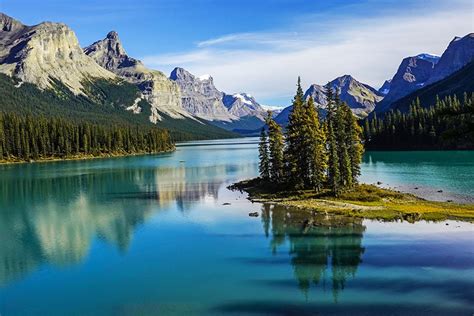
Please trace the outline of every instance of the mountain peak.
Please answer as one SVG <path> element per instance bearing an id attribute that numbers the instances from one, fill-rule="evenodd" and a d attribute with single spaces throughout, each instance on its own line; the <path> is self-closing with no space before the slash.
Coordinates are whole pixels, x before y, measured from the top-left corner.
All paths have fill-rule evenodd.
<path id="1" fill-rule="evenodd" d="M 189 79 L 194 80 L 195 78 L 195 76 L 185 69 L 180 67 L 175 67 L 170 74 L 170 79 L 175 81 L 179 79 Z"/>
<path id="2" fill-rule="evenodd" d="M 119 40 L 118 33 L 115 31 L 114 30 L 110 31 L 107 35 L 106 38 L 114 40 Z"/>
<path id="3" fill-rule="evenodd" d="M 440 58 L 440 56 L 435 55 L 426 53 L 422 53 L 415 56 L 416 58 L 428 61 L 436 65 Z"/>
<path id="4" fill-rule="evenodd" d="M 5 14 L 0 12 L 0 31 L 4 31 L 8 32 L 12 31 L 16 29 L 26 27 L 22 23 L 9 16 Z"/>
<path id="5" fill-rule="evenodd" d="M 91 57 L 100 65 L 108 70 L 113 71 L 118 68 L 126 67 L 136 65 L 140 62 L 136 60 L 127 56 L 126 52 L 122 45 L 117 32 L 112 31 L 107 34 L 105 38 L 101 40 L 95 42 L 83 50 L 85 54 Z"/>

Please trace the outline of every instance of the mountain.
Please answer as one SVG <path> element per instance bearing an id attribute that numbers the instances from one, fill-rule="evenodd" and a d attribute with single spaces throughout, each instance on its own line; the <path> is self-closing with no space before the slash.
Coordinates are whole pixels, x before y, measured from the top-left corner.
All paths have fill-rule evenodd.
<path id="1" fill-rule="evenodd" d="M 447 96 L 451 96 L 456 95 L 459 99 L 463 99 L 464 93 L 474 93 L 474 61 L 471 61 L 469 64 L 445 78 L 435 82 L 420 89 L 415 91 L 408 95 L 392 103 L 390 109 L 395 110 L 399 110 L 403 112 L 408 112 L 410 104 L 418 98 L 422 106 L 427 107 L 435 105 L 437 96 L 441 99 Z"/>
<path id="2" fill-rule="evenodd" d="M 379 88 L 378 92 L 383 95 L 387 95 L 390 90 L 391 84 L 392 79 L 389 79 L 385 81 L 383 85 Z"/>
<path id="3" fill-rule="evenodd" d="M 349 75 L 343 75 L 330 82 L 330 85 L 334 91 L 338 91 L 340 95 L 341 100 L 347 103 L 351 109 L 354 115 L 361 118 L 366 117 L 375 107 L 376 102 L 382 100 L 383 95 L 375 89 L 366 84 L 360 82 Z M 321 108 L 321 115 L 325 115 L 325 109 L 327 105 L 327 101 L 325 95 L 325 87 L 317 84 L 312 84 L 306 91 L 304 95 L 305 101 L 309 98 L 313 98 L 315 104 Z M 275 120 L 279 125 L 286 126 L 288 123 L 288 117 L 291 111 L 292 107 L 290 106 L 281 111 L 276 117 Z"/>
<path id="4" fill-rule="evenodd" d="M 312 84 L 306 91 L 304 95 L 305 100 L 307 100 L 311 97 L 318 106 L 324 107 L 328 104 L 327 103 L 325 95 L 325 89 L 323 86 L 316 84 Z"/>
<path id="5" fill-rule="evenodd" d="M 54 82 L 61 82 L 75 94 L 86 94 L 87 85 L 99 79 L 112 80 L 118 79 L 115 75 L 99 66 L 94 60 L 83 53 L 75 33 L 67 26 L 61 23 L 44 22 L 34 26 L 27 26 L 0 12 L 0 72 L 24 82 L 35 84 L 42 90 L 54 88 Z"/>
<path id="6" fill-rule="evenodd" d="M 260 119 L 260 120 L 264 120 L 266 113 L 263 107 L 256 101 L 254 97 L 249 94 L 245 93 L 239 93 L 231 95 L 224 94 L 223 99 L 224 106 L 227 108 L 229 113 L 235 116 L 240 118 L 248 116 L 254 116 Z"/>
<path id="7" fill-rule="evenodd" d="M 390 85 L 390 89 L 381 102 L 377 104 L 377 112 L 384 111 L 390 107 L 391 103 L 424 86 L 432 74 L 439 59 L 439 57 L 427 54 L 418 54 L 420 55 L 404 58 L 399 66 L 397 71 L 391 80 Z"/>
<path id="8" fill-rule="evenodd" d="M 383 99 L 383 95 L 381 94 L 375 89 L 368 85 L 358 81 L 348 74 L 335 79 L 331 83 L 332 88 L 339 93 L 341 100 L 347 103 L 355 115 L 359 117 L 366 117 L 375 107 L 376 102 L 378 102 Z"/>
<path id="9" fill-rule="evenodd" d="M 230 121 L 238 118 L 230 113 L 229 113 L 223 102 L 223 93 L 216 88 L 212 77 L 208 75 L 197 77 L 186 70 L 182 68 L 176 68 L 171 72 L 170 77 L 171 81 L 175 82 L 180 89 L 181 93 L 182 103 L 184 109 L 193 115 L 209 121 Z"/>
<path id="10" fill-rule="evenodd" d="M 405 58 L 402 62 L 390 85 L 390 90 L 386 96 L 376 107 L 375 113 L 384 113 L 391 109 L 400 106 L 398 100 L 416 91 L 446 78 L 466 65 L 474 59 L 474 33 L 470 33 L 463 37 L 456 37 L 451 41 L 441 57 L 426 54 L 422 54 L 412 57 Z M 432 91 L 430 89 L 425 91 Z"/>
<path id="11" fill-rule="evenodd" d="M 156 126 L 169 129 L 174 140 L 234 137 L 234 134 L 192 117 L 181 108 L 183 114 L 178 117 L 171 111 L 158 109 L 156 100 L 174 99 L 180 104 L 179 88 L 164 75 L 157 80 L 159 72 L 147 71 L 140 72 L 132 70 L 143 66 L 138 62 L 127 56 L 117 39 L 116 33 L 110 33 L 107 40 L 102 42 L 105 46 L 110 45 L 107 49 L 97 44 L 87 51 L 105 65 L 103 68 L 94 59 L 83 52 L 73 31 L 63 24 L 47 22 L 32 26 L 28 26 L 0 12 L 0 111 L 5 111 L 26 114 L 60 117 L 70 120 L 83 121 L 100 124 L 115 124 L 139 126 L 141 129 L 151 127 L 150 117 L 155 118 Z M 148 97 L 144 96 L 148 90 L 135 82 L 149 85 L 152 92 Z M 137 75 L 134 79 L 125 80 L 121 78 L 124 74 Z M 142 81 L 137 80 L 142 77 L 152 76 L 156 80 Z M 164 82 L 160 88 L 160 79 Z M 107 52 L 100 57 L 100 52 Z"/>
<path id="12" fill-rule="evenodd" d="M 447 48 L 437 63 L 431 76 L 427 82 L 428 85 L 447 77 L 456 71 L 460 69 L 473 60 L 474 56 L 474 33 L 470 33 L 463 37 L 455 37 L 449 44 Z"/>
<path id="13" fill-rule="evenodd" d="M 180 88 L 183 107 L 190 113 L 195 116 L 208 121 L 214 125 L 231 131 L 235 131 L 242 134 L 247 134 L 246 130 L 253 130 L 262 127 L 266 111 L 261 106 L 252 96 L 246 93 L 233 94 L 229 94 L 220 91 L 215 87 L 213 78 L 209 75 L 195 76 L 185 69 L 177 67 L 170 73 L 170 79 L 175 82 Z"/>
<path id="14" fill-rule="evenodd" d="M 105 38 L 94 43 L 84 49 L 84 53 L 93 59 L 96 63 L 127 81 L 138 86 L 142 93 L 141 98 L 147 100 L 152 106 L 151 110 L 150 121 L 155 123 L 162 119 L 162 113 L 166 114 L 171 117 L 179 119 L 192 116 L 182 107 L 180 91 L 178 85 L 168 79 L 162 72 L 155 70 L 151 70 L 145 67 L 142 62 L 127 55 L 119 38 L 117 32 L 111 31 Z M 135 104 L 131 109 L 135 112 L 139 112 L 143 109 L 139 109 Z"/>

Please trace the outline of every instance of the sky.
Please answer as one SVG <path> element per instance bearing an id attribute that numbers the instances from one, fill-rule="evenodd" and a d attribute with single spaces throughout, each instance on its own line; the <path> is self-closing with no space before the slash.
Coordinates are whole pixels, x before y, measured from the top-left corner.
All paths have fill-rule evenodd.
<path id="1" fill-rule="evenodd" d="M 361 0 L 357 1 L 327 0 L 154 0 L 0 0 L 0 11 L 30 25 L 45 21 L 64 22 L 75 31 L 82 47 L 102 38 L 111 30 L 117 31 L 128 54 L 143 61 L 149 67 L 169 74 L 174 67 L 182 67 L 196 75 L 211 74 L 217 88 L 228 93 L 246 92 L 252 95 L 262 104 L 277 106 L 287 106 L 295 92 L 297 76 L 301 76 L 304 89 L 313 83 L 324 84 L 341 75 L 349 74 L 358 80 L 377 88 L 394 75 L 403 57 L 426 53 L 441 55 L 454 36 L 463 36 L 474 31 L 474 2 L 470 0 Z"/>

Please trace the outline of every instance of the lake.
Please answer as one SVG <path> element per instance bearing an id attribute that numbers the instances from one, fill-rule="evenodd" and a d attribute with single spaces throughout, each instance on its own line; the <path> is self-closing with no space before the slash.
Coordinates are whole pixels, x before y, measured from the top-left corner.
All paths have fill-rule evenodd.
<path id="1" fill-rule="evenodd" d="M 332 218 L 321 217 L 322 225 L 305 231 L 292 219 L 298 216 L 293 210 L 250 203 L 243 194 L 225 189 L 234 182 L 257 175 L 257 138 L 208 141 L 180 144 L 175 152 L 167 154 L 91 160 L 8 165 L 0 166 L 0 315 L 152 315 L 271 315 L 358 314 L 471 315 L 474 311 L 474 224 L 459 222 L 417 223 L 353 220 L 334 223 Z M 474 152 L 370 152 L 365 154 L 361 180 L 370 183 L 380 181 L 384 185 L 418 193 L 440 201 L 452 197 L 466 202 L 474 198 Z M 260 217 L 249 217 L 248 212 L 259 211 Z"/>

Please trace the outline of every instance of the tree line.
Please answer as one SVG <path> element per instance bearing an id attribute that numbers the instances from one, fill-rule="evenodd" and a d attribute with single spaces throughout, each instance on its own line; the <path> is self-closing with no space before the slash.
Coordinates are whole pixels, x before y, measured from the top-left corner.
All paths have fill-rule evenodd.
<path id="1" fill-rule="evenodd" d="M 386 113 L 383 118 L 378 118 L 375 113 L 372 118 L 365 119 L 362 124 L 366 149 L 391 149 L 395 150 L 406 149 L 474 149 L 474 94 L 469 95 L 465 93 L 463 99 L 459 100 L 456 96 L 449 96 L 443 99 L 436 98 L 435 104 L 429 107 L 422 106 L 419 99 L 413 101 L 407 113 L 403 113 L 398 110 Z"/>
<path id="2" fill-rule="evenodd" d="M 172 149 L 173 145 L 166 130 L 155 128 L 147 128 L 143 126 L 119 125 L 104 126 L 87 122 L 78 122 L 56 117 L 48 117 L 27 115 L 5 112 L 0 112 L 0 161 L 24 161 L 53 158 L 63 158 L 83 156 L 94 156 L 127 154 L 161 152 Z"/>
<path id="3" fill-rule="evenodd" d="M 347 104 L 341 101 L 337 92 L 333 92 L 330 84 L 326 85 L 327 113 L 325 118 L 319 117 L 320 109 L 316 107 L 312 98 L 305 100 L 300 80 L 298 77 L 297 90 L 293 102 L 288 124 L 285 134 L 269 113 L 266 121 L 268 133 L 264 127 L 261 132 L 259 147 L 259 165 L 260 177 L 264 183 L 275 185 L 282 189 L 311 189 L 318 191 L 329 188 L 335 196 L 343 190 L 350 189 L 357 183 L 363 151 L 363 146 L 361 142 L 361 134 L 362 130 Z"/>

